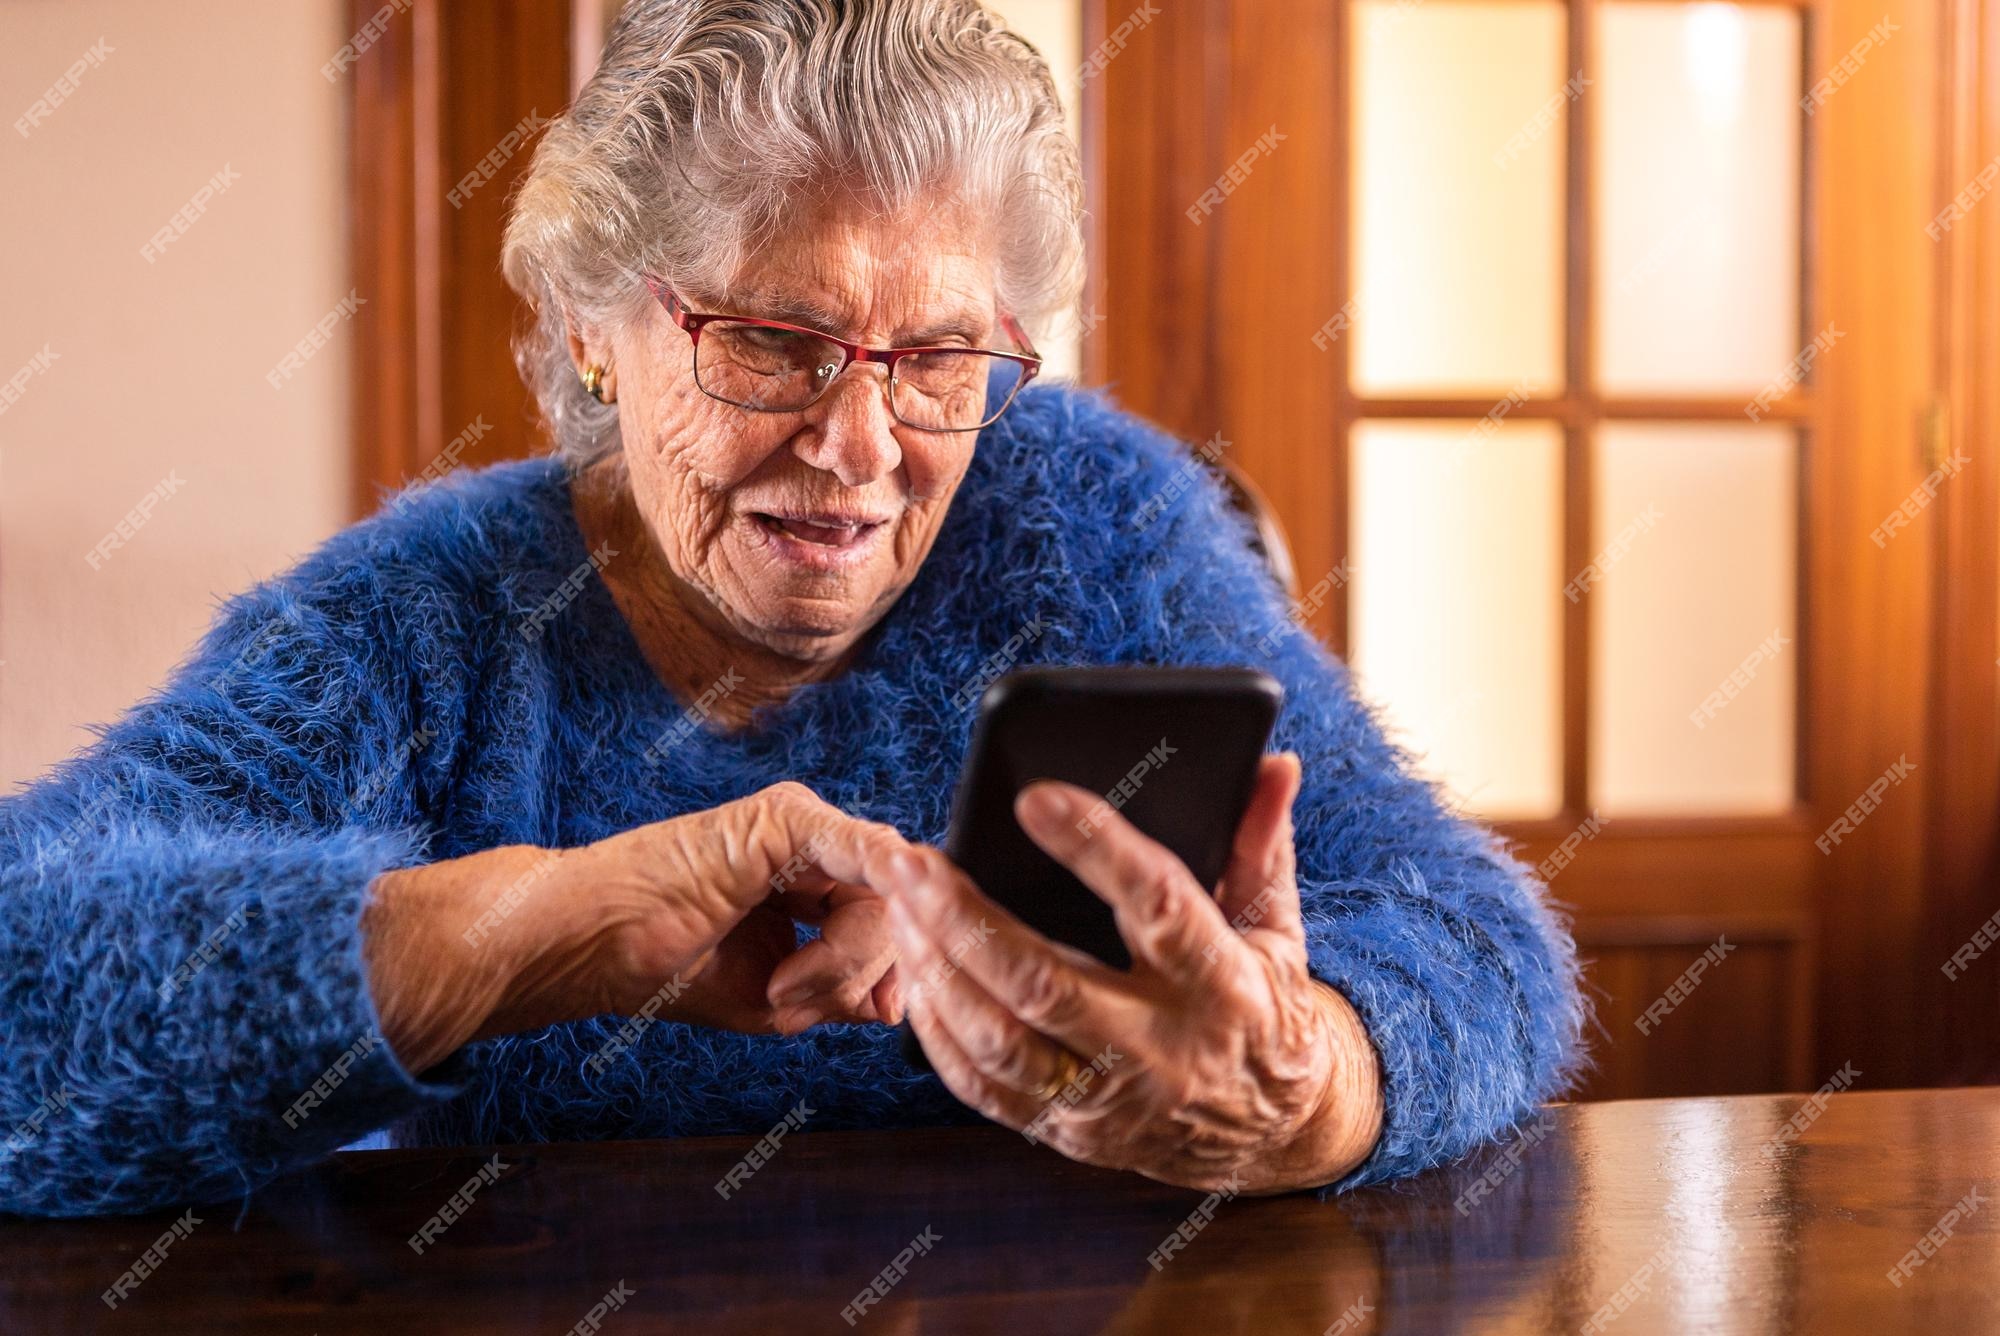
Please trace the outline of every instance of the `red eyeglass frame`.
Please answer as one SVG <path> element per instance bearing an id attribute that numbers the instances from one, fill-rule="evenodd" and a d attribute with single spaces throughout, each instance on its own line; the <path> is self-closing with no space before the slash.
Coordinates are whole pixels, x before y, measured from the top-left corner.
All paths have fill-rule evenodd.
<path id="1" fill-rule="evenodd" d="M 698 346 L 701 329 L 709 323 L 723 321 L 791 332 L 828 342 L 842 350 L 843 361 L 812 401 L 816 403 L 848 367 L 857 361 L 884 364 L 893 387 L 896 363 L 906 356 L 927 353 L 976 353 L 1013 362 L 1023 368 L 1023 375 L 1003 404 L 979 427 L 957 428 L 928 427 L 906 421 L 897 413 L 893 392 L 887 395 L 889 405 L 898 422 L 913 429 L 943 433 L 983 429 L 999 419 L 1022 389 L 1040 372 L 1043 362 L 1026 333 L 1010 313 L 1002 311 L 999 316 L 1003 328 L 1025 351 L 1020 353 L 955 345 L 876 349 L 842 339 L 820 330 L 784 322 L 731 314 L 692 312 L 671 288 L 648 274 L 643 280 L 677 326 L 687 332 L 693 345 Z M 798 412 L 804 409 L 767 409 L 738 403 L 710 394 L 719 401 L 751 411 Z"/>

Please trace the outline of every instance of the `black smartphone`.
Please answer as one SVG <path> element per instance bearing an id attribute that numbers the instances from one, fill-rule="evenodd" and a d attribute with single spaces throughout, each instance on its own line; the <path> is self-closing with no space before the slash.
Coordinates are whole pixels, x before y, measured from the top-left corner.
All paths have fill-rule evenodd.
<path id="1" fill-rule="evenodd" d="M 1090 953 L 1115 968 L 1129 968 L 1130 957 L 1108 906 L 1026 836 L 1013 815 L 1017 793 L 1036 779 L 1064 780 L 1099 796 L 1078 823 L 1093 829 L 1114 811 L 1179 857 L 1201 885 L 1213 891 L 1223 874 L 1284 694 L 1275 679 L 1255 669 L 1108 666 L 1022 669 L 994 681 L 984 694 L 954 801 L 945 852 L 988 896 L 1041 934 Z M 907 1021 L 901 1047 L 913 1064 L 928 1069 Z"/>

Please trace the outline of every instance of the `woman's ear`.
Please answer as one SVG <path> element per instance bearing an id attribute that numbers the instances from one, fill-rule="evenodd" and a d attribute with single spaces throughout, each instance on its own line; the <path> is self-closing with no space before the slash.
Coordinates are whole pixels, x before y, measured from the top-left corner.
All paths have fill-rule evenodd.
<path id="1" fill-rule="evenodd" d="M 608 348 L 593 349 L 586 337 L 573 320 L 565 317 L 566 338 L 573 366 L 580 380 L 587 380 L 587 372 L 594 366 L 599 374 L 600 402 L 609 403 L 616 399 L 615 374 Z"/>
<path id="2" fill-rule="evenodd" d="M 565 316 L 565 327 L 568 347 L 574 368 L 580 377 L 590 363 L 585 340 L 574 321 Z"/>

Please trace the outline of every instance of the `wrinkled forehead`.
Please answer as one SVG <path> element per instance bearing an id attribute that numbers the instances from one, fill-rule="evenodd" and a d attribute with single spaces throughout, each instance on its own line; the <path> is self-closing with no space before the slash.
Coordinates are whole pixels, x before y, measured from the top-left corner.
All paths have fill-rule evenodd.
<path id="1" fill-rule="evenodd" d="M 974 212 L 950 200 L 890 211 L 846 197 L 794 212 L 737 268 L 722 292 L 711 294 L 734 312 L 790 322 L 845 336 L 886 337 L 898 343 L 922 342 L 924 337 L 957 334 L 972 338 L 992 329 L 997 313 L 994 264 L 988 229 Z"/>

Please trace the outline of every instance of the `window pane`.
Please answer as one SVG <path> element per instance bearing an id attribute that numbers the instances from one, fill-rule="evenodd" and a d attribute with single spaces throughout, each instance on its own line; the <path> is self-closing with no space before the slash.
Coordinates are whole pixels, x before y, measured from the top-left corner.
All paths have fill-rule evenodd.
<path id="1" fill-rule="evenodd" d="M 1600 388 L 1612 393 L 1752 394 L 1785 369 L 1804 343 L 1799 328 L 1800 18 L 1793 8 L 1715 4 L 1607 3 L 1599 11 L 1599 62 L 1590 95 L 1599 114 L 1595 136 L 1598 370 Z"/>
<path id="2" fill-rule="evenodd" d="M 1561 5 L 1541 3 L 1364 3 L 1354 5 L 1354 283 L 1359 302 L 1352 381 L 1361 394 L 1543 392 L 1561 388 L 1562 172 L 1571 72 L 1563 68 L 1564 21 Z"/>
<path id="3" fill-rule="evenodd" d="M 1570 586 L 1592 602 L 1591 768 L 1594 806 L 1603 814 L 1770 813 L 1790 806 L 1794 793 L 1796 636 L 1796 433 L 1779 425 L 1635 423 L 1603 426 L 1596 447 L 1593 568 Z"/>
<path id="4" fill-rule="evenodd" d="M 987 8 L 999 14 L 1010 30 L 1031 42 L 1047 62 L 1066 113 L 1069 132 L 1081 143 L 1081 109 L 1084 59 L 1082 0 L 984 0 Z M 1047 326 L 1033 331 L 1035 345 L 1043 360 L 1042 379 L 1076 381 L 1080 374 L 1083 340 L 1089 313 L 1080 307 L 1056 315 Z"/>
<path id="5" fill-rule="evenodd" d="M 1561 436 L 1553 423 L 1510 424 L 1490 433 L 1464 422 L 1365 423 L 1354 427 L 1352 451 L 1351 660 L 1366 696 L 1383 707 L 1392 731 L 1472 811 L 1488 817 L 1543 816 L 1559 810 L 1561 793 Z"/>

